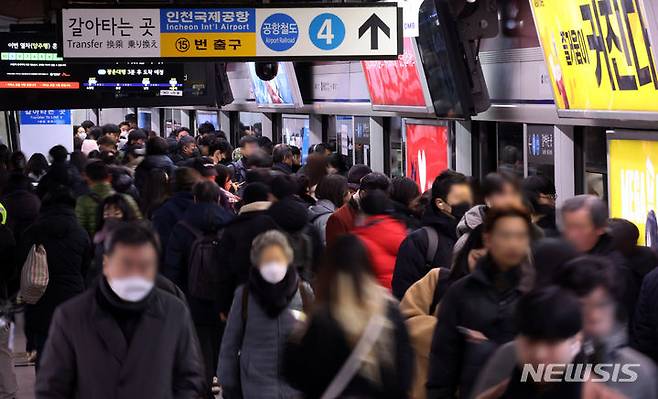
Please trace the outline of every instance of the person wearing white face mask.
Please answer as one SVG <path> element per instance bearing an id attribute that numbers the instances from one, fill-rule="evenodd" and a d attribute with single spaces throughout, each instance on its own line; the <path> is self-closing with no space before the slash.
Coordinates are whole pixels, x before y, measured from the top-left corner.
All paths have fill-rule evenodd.
<path id="1" fill-rule="evenodd" d="M 53 319 L 36 383 L 36 399 L 77 397 L 107 399 L 122 398 L 200 398 L 208 390 L 200 352 L 189 311 L 183 302 L 156 286 L 159 244 L 156 235 L 147 227 L 137 223 L 123 223 L 114 229 L 106 243 L 102 277 L 87 291 L 58 308 Z"/>
<path id="2" fill-rule="evenodd" d="M 221 346 L 217 374 L 225 399 L 240 398 L 278 399 L 283 398 L 298 398 L 302 395 L 290 386 L 282 376 L 281 363 L 285 345 L 294 329 L 305 317 L 304 310 L 308 308 L 313 300 L 313 294 L 309 285 L 301 281 L 294 267 L 290 267 L 293 257 L 293 251 L 283 233 L 274 230 L 270 230 L 256 237 L 252 243 L 251 260 L 253 265 L 248 282 L 237 289 L 229 315 Z"/>

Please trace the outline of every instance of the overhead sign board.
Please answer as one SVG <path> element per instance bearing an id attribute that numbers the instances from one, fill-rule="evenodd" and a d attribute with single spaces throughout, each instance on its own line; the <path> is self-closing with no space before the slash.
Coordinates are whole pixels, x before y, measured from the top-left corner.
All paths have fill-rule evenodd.
<path id="1" fill-rule="evenodd" d="M 531 4 L 535 21 L 551 81 L 558 110 L 597 111 L 658 111 L 658 75 L 655 49 L 658 45 L 656 34 L 655 1 L 638 0 L 618 1 L 604 0 L 600 1 L 580 0 L 532 0 Z"/>
<path id="2" fill-rule="evenodd" d="M 375 4 L 347 4 L 343 6 L 279 8 L 268 7 L 248 8 L 227 8 L 99 9 L 79 8 L 63 9 L 61 17 L 61 51 L 64 58 L 176 58 L 180 59 L 203 58 L 220 58 L 234 60 L 274 59 L 279 60 L 316 59 L 330 60 L 345 59 L 392 59 L 402 52 L 402 12 L 395 3 Z"/>

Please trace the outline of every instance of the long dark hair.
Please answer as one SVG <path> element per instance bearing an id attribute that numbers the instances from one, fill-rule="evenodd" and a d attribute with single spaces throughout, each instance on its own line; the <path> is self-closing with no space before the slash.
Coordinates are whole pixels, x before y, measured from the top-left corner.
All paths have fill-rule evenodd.
<path id="1" fill-rule="evenodd" d="M 43 154 L 39 153 L 34 153 L 29 159 L 26 169 L 26 174 L 32 173 L 34 176 L 39 177 L 44 174 L 47 170 L 49 165 L 47 159 Z"/>
<path id="2" fill-rule="evenodd" d="M 170 186 L 169 181 L 169 177 L 166 172 L 160 169 L 152 169 L 149 173 L 142 190 L 140 200 L 140 207 L 143 214 L 150 219 L 153 213 L 169 196 L 169 190 Z"/>

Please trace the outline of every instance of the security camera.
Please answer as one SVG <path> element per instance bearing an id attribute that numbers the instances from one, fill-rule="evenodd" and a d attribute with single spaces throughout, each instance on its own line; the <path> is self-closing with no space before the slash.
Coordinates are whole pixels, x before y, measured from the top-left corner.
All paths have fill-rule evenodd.
<path id="1" fill-rule="evenodd" d="M 275 63 L 265 62 L 257 62 L 255 65 L 255 70 L 257 75 L 261 80 L 265 81 L 269 81 L 273 79 L 277 76 L 278 70 L 278 63 L 274 62 Z"/>

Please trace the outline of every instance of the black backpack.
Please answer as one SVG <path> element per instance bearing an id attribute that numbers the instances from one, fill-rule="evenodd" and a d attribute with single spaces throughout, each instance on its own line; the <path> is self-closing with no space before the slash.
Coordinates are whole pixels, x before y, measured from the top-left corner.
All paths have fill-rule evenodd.
<path id="1" fill-rule="evenodd" d="M 179 223 L 194 234 L 195 238 L 190 248 L 188 263 L 188 295 L 194 298 L 211 301 L 217 299 L 217 295 L 220 281 L 219 263 L 219 243 L 223 233 L 223 229 L 210 233 L 205 233 L 194 227 L 185 221 Z"/>

